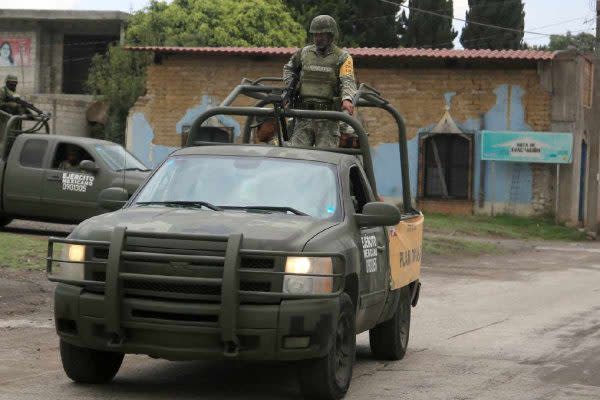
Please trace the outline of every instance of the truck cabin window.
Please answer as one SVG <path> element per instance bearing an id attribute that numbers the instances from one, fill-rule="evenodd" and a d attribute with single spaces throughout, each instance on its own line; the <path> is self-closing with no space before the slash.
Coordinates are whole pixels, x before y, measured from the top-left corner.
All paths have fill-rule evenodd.
<path id="1" fill-rule="evenodd" d="M 335 165 L 319 162 L 261 157 L 217 156 L 194 155 L 173 157 L 165 162 L 152 177 L 135 200 L 134 206 L 170 206 L 185 204 L 202 207 L 200 201 L 227 211 L 262 213 L 279 213 L 303 215 L 321 219 L 339 219 L 340 213 L 337 174 Z"/>
<path id="2" fill-rule="evenodd" d="M 53 158 L 52 167 L 53 169 L 70 170 L 78 170 L 81 161 L 86 160 L 95 161 L 93 157 L 82 147 L 71 143 L 60 143 L 57 147 Z"/>
<path id="3" fill-rule="evenodd" d="M 115 171 L 131 170 L 148 171 L 149 169 L 139 160 L 121 146 L 116 144 L 99 144 L 94 146 L 96 152 L 109 167 Z"/>
<path id="4" fill-rule="evenodd" d="M 20 164 L 25 167 L 37 168 L 41 168 L 43 164 L 44 155 L 46 151 L 48 143 L 46 140 L 40 139 L 28 139 L 25 143 L 21 152 L 20 157 Z"/>
<path id="5" fill-rule="evenodd" d="M 350 192 L 351 197 L 354 207 L 354 211 L 359 214 L 362 213 L 363 208 L 365 204 L 369 202 L 368 195 L 368 190 L 365 185 L 364 179 L 361 175 L 359 168 L 357 166 L 353 166 L 350 170 L 349 182 Z"/>

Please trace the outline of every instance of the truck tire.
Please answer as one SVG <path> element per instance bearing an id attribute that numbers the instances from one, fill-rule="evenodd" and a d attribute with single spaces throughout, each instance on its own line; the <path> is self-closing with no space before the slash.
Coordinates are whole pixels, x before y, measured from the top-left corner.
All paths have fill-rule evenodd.
<path id="1" fill-rule="evenodd" d="M 11 222 L 12 222 L 13 218 L 10 217 L 5 215 L 1 215 L 3 216 L 0 216 L 0 228 L 2 228 L 7 225 Z"/>
<path id="2" fill-rule="evenodd" d="M 399 290 L 399 299 L 397 308 L 392 318 L 389 320 L 379 324 L 369 331 L 369 338 L 371 351 L 375 358 L 382 360 L 399 360 L 403 358 L 406 352 L 409 340 L 411 311 L 411 292 L 408 285 Z"/>
<path id="3" fill-rule="evenodd" d="M 60 352 L 63 368 L 69 378 L 77 383 L 96 384 L 106 383 L 112 380 L 118 371 L 122 363 L 124 357 L 124 353 L 102 351 L 86 348 L 78 347 L 60 340 Z"/>
<path id="4" fill-rule="evenodd" d="M 349 387 L 352 376 L 352 372 L 355 355 L 356 343 L 355 316 L 353 304 L 349 296 L 343 292 L 340 298 L 340 311 L 337 322 L 335 336 L 329 352 L 324 358 L 304 361 L 301 365 L 300 372 L 300 386 L 304 398 L 309 399 L 338 400 L 344 397 Z"/>

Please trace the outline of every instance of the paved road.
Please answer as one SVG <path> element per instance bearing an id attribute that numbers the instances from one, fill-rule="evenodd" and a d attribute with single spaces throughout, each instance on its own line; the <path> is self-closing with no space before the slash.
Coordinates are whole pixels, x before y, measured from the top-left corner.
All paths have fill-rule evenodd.
<path id="1" fill-rule="evenodd" d="M 65 224 L 47 223 L 35 221 L 23 220 L 15 219 L 3 229 L 3 232 L 39 235 L 46 236 L 66 236 L 73 230 L 76 225 Z"/>
<path id="2" fill-rule="evenodd" d="M 506 255 L 454 261 L 432 260 L 423 269 L 423 291 L 420 304 L 414 311 L 410 350 L 403 361 L 383 363 L 371 358 L 366 334 L 359 336 L 354 379 L 347 399 L 457 399 L 497 400 L 510 399 L 600 399 L 600 244 L 575 245 L 554 243 L 542 250 L 515 251 Z M 0 399 L 62 400 L 79 399 L 300 399 L 293 369 L 277 364 L 175 363 L 138 356 L 128 356 L 114 383 L 106 386 L 82 386 L 71 383 L 62 372 L 57 351 L 57 341 L 52 328 L 50 305 L 46 304 L 36 314 L 0 320 Z"/>

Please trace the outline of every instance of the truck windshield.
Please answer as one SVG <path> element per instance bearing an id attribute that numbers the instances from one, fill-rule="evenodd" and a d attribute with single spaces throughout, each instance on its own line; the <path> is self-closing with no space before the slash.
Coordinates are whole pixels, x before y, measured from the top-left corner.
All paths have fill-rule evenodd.
<path id="1" fill-rule="evenodd" d="M 197 155 L 173 157 L 165 162 L 155 173 L 136 198 L 134 205 L 198 205 L 204 203 L 216 209 L 271 213 L 292 213 L 298 215 L 306 215 L 321 219 L 337 218 L 339 214 L 338 186 L 336 169 L 334 165 L 318 162 L 258 157 L 216 156 Z"/>
<path id="2" fill-rule="evenodd" d="M 136 158 L 121 146 L 116 144 L 114 145 L 95 145 L 96 151 L 100 156 L 108 165 L 112 169 L 116 171 L 129 170 L 138 170 L 145 171 L 150 170 Z"/>

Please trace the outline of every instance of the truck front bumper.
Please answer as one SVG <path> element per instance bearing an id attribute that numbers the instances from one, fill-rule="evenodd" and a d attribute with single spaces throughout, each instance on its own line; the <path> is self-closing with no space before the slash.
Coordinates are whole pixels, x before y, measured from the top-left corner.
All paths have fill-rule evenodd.
<path id="1" fill-rule="evenodd" d="M 115 342 L 106 331 L 105 299 L 101 294 L 89 293 L 77 286 L 59 284 L 55 290 L 55 321 L 58 334 L 65 341 L 77 346 L 125 353 L 146 354 L 153 357 L 175 360 L 191 360 L 231 358 L 253 360 L 294 360 L 323 357 L 329 349 L 339 311 L 339 299 L 285 300 L 275 305 L 240 305 L 236 331 L 240 346 L 235 353 L 225 353 L 219 326 L 219 305 L 140 299 L 123 299 L 121 315 L 122 339 Z"/>

